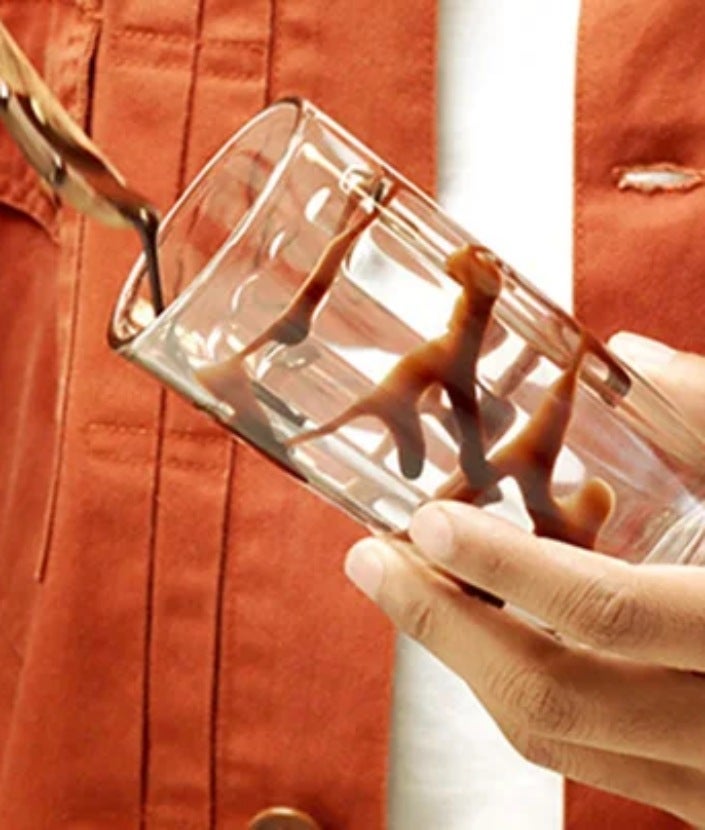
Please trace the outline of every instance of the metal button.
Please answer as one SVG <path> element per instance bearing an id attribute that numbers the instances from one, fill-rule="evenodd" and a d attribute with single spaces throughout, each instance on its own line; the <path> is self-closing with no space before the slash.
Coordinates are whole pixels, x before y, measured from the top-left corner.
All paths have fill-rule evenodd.
<path id="1" fill-rule="evenodd" d="M 257 814 L 249 823 L 248 830 L 321 830 L 321 827 L 310 815 L 289 807 L 271 807 Z"/>

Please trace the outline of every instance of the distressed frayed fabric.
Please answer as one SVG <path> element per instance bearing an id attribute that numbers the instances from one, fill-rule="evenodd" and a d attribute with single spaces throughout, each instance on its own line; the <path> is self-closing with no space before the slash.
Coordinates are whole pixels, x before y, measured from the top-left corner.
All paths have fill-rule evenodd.
<path id="1" fill-rule="evenodd" d="M 705 101 L 700 93 L 705 83 L 705 63 L 702 59 L 702 44 L 705 37 L 705 6 L 692 0 L 584 0 L 579 43 L 576 118 L 575 281 L 576 316 L 605 338 L 619 330 L 633 330 L 665 341 L 675 347 L 705 352 L 705 332 L 696 312 L 705 306 L 705 247 L 702 243 L 702 224 L 705 213 L 705 190 L 700 185 L 701 172 L 705 167 Z M 570 784 L 566 787 L 567 830 L 681 829 L 685 824 L 660 812 Z"/>
<path id="2" fill-rule="evenodd" d="M 633 190 L 641 193 L 650 194 L 672 193 L 677 194 L 686 192 L 701 186 L 705 181 L 704 171 L 668 162 L 664 163 L 636 164 L 624 167 L 614 167 L 613 176 L 616 185 L 619 190 Z"/>

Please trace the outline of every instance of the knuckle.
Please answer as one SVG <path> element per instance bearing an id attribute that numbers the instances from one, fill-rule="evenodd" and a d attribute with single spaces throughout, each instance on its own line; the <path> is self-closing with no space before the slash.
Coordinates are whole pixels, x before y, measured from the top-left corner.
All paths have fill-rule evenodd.
<path id="1" fill-rule="evenodd" d="M 475 565 L 484 584 L 491 586 L 502 585 L 506 584 L 510 569 L 510 563 L 508 558 L 506 549 L 491 539 L 486 539 L 483 547 L 482 556 L 475 561 Z"/>
<path id="2" fill-rule="evenodd" d="M 545 681 L 536 683 L 535 688 L 527 690 L 524 703 L 526 709 L 527 719 L 530 727 L 544 734 L 565 735 L 573 731 L 575 720 L 575 712 L 565 693 L 551 683 Z"/>
<path id="3" fill-rule="evenodd" d="M 559 744 L 539 736 L 527 730 L 514 726 L 500 726 L 504 736 L 519 754 L 528 761 L 537 765 L 550 769 L 559 770 L 561 765 Z"/>
<path id="4" fill-rule="evenodd" d="M 603 581 L 595 581 L 583 593 L 571 612 L 572 622 L 586 644 L 599 648 L 607 649 L 619 646 L 623 648 L 636 648 L 650 639 L 656 625 L 655 614 L 632 588 L 622 585 L 611 585 Z"/>
<path id="5" fill-rule="evenodd" d="M 548 735 L 568 735 L 574 731 L 577 720 L 577 709 L 570 693 L 560 687 L 551 676 L 533 668 L 515 668 L 499 672 L 494 680 L 491 692 L 500 705 L 511 712 L 512 719 L 523 724 L 525 729 L 532 733 Z"/>
<path id="6" fill-rule="evenodd" d="M 705 828 L 705 801 L 702 796 L 705 789 L 705 775 L 703 771 L 674 767 L 669 773 L 668 777 L 664 784 L 664 788 L 671 803 L 676 803 L 682 808 L 681 817 L 687 820 L 693 825 L 693 829 L 698 828 Z"/>
<path id="7" fill-rule="evenodd" d="M 428 643 L 433 640 L 437 629 L 438 609 L 436 602 L 428 597 L 415 597 L 404 600 L 397 610 L 396 618 L 398 624 L 402 631 L 413 639 L 423 643 Z"/>
<path id="8" fill-rule="evenodd" d="M 542 737 L 526 730 L 512 729 L 507 730 L 503 728 L 505 736 L 521 756 L 530 763 L 558 773 L 575 781 L 590 781 L 591 785 L 600 789 L 610 789 L 610 772 L 588 768 L 579 748 Z"/>
<path id="9" fill-rule="evenodd" d="M 450 564 L 460 573 L 471 574 L 471 582 L 480 586 L 486 591 L 502 594 L 509 590 L 516 581 L 516 568 L 509 550 L 498 540 L 493 539 L 489 532 L 481 541 L 470 550 L 467 543 L 462 550 L 459 546 L 453 556 L 455 560 Z M 461 560 L 465 560 L 464 566 Z"/>
<path id="10" fill-rule="evenodd" d="M 705 805 L 702 796 L 703 789 L 701 788 L 699 791 L 692 793 L 684 800 L 685 804 L 685 808 L 681 816 L 693 825 L 693 830 L 697 830 L 697 828 L 705 828 Z"/>

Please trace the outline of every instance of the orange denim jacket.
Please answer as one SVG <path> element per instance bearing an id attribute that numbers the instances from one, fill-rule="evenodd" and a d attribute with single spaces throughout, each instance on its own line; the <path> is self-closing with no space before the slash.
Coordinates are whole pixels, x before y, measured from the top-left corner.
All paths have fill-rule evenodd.
<path id="1" fill-rule="evenodd" d="M 393 633 L 341 576 L 342 553 L 360 530 L 107 351 L 105 333 L 110 309 L 137 250 L 136 239 L 86 222 L 51 201 L 4 136 L 0 136 L 0 435 L 0 829 L 5 830 L 222 830 L 244 828 L 257 812 L 279 803 L 307 811 L 326 830 L 372 830 L 384 827 Z M 0 0 L 0 16 L 74 115 L 84 123 L 130 180 L 165 208 L 221 142 L 267 101 L 292 92 L 312 98 L 428 190 L 434 183 L 436 4 L 430 0 L 246 0 Z M 646 1 L 590 0 L 584 13 L 578 122 L 577 284 L 579 309 L 603 332 L 632 323 L 655 335 L 681 334 L 679 345 L 701 346 L 689 315 L 701 252 L 687 248 L 705 192 L 655 198 L 617 192 L 610 176 L 613 165 L 671 157 L 704 164 L 692 107 L 699 84 L 675 70 L 680 104 L 671 115 L 668 60 L 659 70 L 649 62 L 656 49 L 672 53 L 663 33 L 646 53 L 623 43 L 614 28 L 642 15 Z M 655 812 L 571 786 L 567 812 L 570 830 L 618 827 L 668 828 L 679 824 Z M 687 16 L 686 0 L 649 0 L 696 49 L 698 29 Z M 621 88 L 627 116 L 605 108 L 599 92 L 613 96 Z M 682 144 L 667 143 L 662 126 L 680 117 Z"/>

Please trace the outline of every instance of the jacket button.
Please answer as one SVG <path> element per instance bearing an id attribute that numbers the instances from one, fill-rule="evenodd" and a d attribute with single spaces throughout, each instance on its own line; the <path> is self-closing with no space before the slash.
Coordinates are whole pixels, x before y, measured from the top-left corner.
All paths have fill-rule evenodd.
<path id="1" fill-rule="evenodd" d="M 288 807 L 271 807 L 261 812 L 252 818 L 248 826 L 248 830 L 321 830 L 321 826 L 308 814 Z"/>

